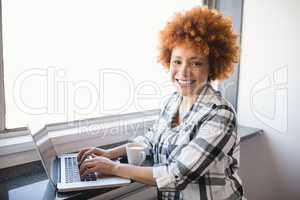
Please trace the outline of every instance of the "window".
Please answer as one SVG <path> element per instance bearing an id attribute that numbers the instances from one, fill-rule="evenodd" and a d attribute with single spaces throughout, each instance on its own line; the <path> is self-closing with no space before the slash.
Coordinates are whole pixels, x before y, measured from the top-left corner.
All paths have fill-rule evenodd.
<path id="1" fill-rule="evenodd" d="M 158 34 L 169 18 L 177 11 L 188 9 L 197 5 L 202 5 L 201 1 L 192 0 L 140 1 L 136 0 L 122 1 L 106 1 L 60 0 L 49 0 L 45 1 L 31 0 L 24 1 L 10 0 L 2 0 L 3 48 L 6 118 L 6 128 L 12 128 L 26 126 L 40 128 L 49 123 L 68 121 L 79 119 L 154 109 L 158 109 L 165 96 L 173 89 L 163 68 L 156 62 L 157 56 Z M 4 102 L 0 102 L 1 110 L 0 117 L 2 124 L 4 119 Z M 4 97 L 2 75 L 0 69 L 0 95 Z"/>

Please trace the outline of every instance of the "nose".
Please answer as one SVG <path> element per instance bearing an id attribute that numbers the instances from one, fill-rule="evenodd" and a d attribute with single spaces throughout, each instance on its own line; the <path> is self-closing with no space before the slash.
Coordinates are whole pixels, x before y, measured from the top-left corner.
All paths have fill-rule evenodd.
<path id="1" fill-rule="evenodd" d="M 179 71 L 182 75 L 187 76 L 190 72 L 190 68 L 187 62 L 186 62 L 182 63 L 182 64 Z"/>

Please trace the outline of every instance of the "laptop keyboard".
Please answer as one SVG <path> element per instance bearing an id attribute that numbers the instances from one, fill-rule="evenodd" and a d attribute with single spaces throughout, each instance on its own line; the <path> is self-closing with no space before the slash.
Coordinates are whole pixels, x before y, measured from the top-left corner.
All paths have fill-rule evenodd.
<path id="1" fill-rule="evenodd" d="M 79 166 L 76 157 L 65 157 L 65 173 L 66 183 L 78 182 L 83 181 L 94 181 L 98 178 L 97 177 L 95 173 L 91 173 L 89 174 L 85 177 L 81 179 L 80 177 L 79 170 Z"/>

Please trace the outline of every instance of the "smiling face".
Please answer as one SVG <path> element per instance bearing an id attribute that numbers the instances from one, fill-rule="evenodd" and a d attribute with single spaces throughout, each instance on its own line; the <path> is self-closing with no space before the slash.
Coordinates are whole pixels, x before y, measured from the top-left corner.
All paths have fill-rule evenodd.
<path id="1" fill-rule="evenodd" d="M 175 46 L 172 51 L 170 65 L 170 73 L 171 79 L 177 90 L 181 95 L 186 96 L 192 96 L 197 95 L 201 91 L 202 87 L 206 82 L 208 77 L 208 71 L 209 67 L 208 58 L 202 55 L 200 51 L 195 50 L 197 49 L 180 46 Z"/>

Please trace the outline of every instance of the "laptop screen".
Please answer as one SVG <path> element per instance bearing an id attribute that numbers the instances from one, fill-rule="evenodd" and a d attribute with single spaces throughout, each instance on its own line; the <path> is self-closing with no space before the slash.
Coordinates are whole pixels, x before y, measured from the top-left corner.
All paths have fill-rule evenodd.
<path id="1" fill-rule="evenodd" d="M 57 154 L 51 141 L 49 138 L 48 132 L 46 128 L 43 128 L 42 130 L 32 135 L 33 136 L 33 140 L 37 148 L 39 155 L 40 153 L 41 160 L 48 177 L 51 181 L 52 183 L 56 185 L 57 183 L 57 175 L 58 171 L 57 164 Z"/>

